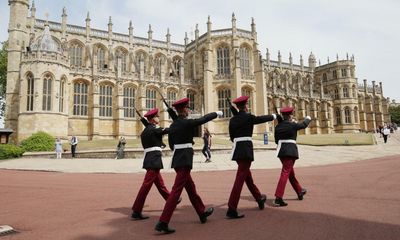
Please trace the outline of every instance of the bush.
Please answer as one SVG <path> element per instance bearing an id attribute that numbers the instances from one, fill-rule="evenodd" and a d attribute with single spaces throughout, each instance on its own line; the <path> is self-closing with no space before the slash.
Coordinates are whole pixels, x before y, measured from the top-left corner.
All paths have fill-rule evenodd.
<path id="1" fill-rule="evenodd" d="M 0 159 L 4 159 L 21 157 L 22 155 L 25 151 L 20 147 L 10 144 L 0 144 Z"/>
<path id="2" fill-rule="evenodd" d="M 54 137 L 44 132 L 40 131 L 32 135 L 28 138 L 24 140 L 21 142 L 21 146 L 24 150 L 28 152 L 47 151 L 53 151 L 55 142 Z"/>

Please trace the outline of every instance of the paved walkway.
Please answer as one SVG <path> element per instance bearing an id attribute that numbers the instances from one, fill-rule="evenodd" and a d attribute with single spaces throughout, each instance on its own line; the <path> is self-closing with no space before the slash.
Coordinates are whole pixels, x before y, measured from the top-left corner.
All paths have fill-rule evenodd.
<path id="1" fill-rule="evenodd" d="M 138 159 L 124 159 L 120 160 L 110 159 L 86 159 L 82 158 L 76 159 L 34 158 L 23 158 L 0 161 L 0 169 L 32 170 L 45 171 L 51 171 L 75 173 L 123 173 L 146 172 L 142 168 L 142 158 Z M 376 133 L 377 145 L 359 146 L 329 146 L 319 147 L 299 145 L 300 159 L 296 163 L 296 167 L 323 165 L 342 163 L 400 154 L 400 131 L 391 135 L 387 144 L 383 144 L 383 139 Z M 193 171 L 209 171 L 232 170 L 237 168 L 236 162 L 230 160 L 230 154 L 224 153 L 219 154 L 212 153 L 212 163 L 204 163 L 204 156 L 196 153 L 194 159 Z M 281 168 L 281 162 L 277 159 L 275 150 L 255 151 L 255 160 L 252 165 L 252 169 L 272 169 Z M 170 172 L 174 170 L 170 168 L 171 162 L 171 156 L 163 157 L 164 168 L 163 172 Z M 270 149 L 276 146 L 273 142 Z"/>

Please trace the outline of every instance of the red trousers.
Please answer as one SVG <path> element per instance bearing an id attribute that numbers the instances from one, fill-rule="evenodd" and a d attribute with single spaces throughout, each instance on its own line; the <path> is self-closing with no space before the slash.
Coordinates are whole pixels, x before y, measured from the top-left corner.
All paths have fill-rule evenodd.
<path id="1" fill-rule="evenodd" d="M 135 201 L 132 207 L 132 210 L 136 212 L 142 212 L 145 201 L 148 194 L 154 182 L 159 192 L 164 199 L 167 200 L 170 194 L 170 193 L 165 186 L 163 179 L 160 173 L 160 169 L 147 169 L 147 171 L 142 185 L 139 191 Z"/>
<path id="2" fill-rule="evenodd" d="M 195 208 L 196 212 L 199 216 L 204 213 L 205 207 L 199 195 L 197 194 L 195 185 L 192 179 L 190 174 L 191 170 L 190 168 L 175 168 L 176 174 L 175 181 L 170 194 L 167 200 L 162 213 L 159 220 L 165 223 L 169 223 L 177 204 L 177 202 L 184 188 L 185 188 L 190 200 L 193 207 Z"/>
<path id="3" fill-rule="evenodd" d="M 294 170 L 293 168 L 295 163 L 295 159 L 289 158 L 281 158 L 280 160 L 282 163 L 282 168 L 280 178 L 276 189 L 275 196 L 278 198 L 283 198 L 284 193 L 286 185 L 288 178 L 293 188 L 297 194 L 301 192 L 302 188 L 297 180 L 295 176 Z"/>
<path id="4" fill-rule="evenodd" d="M 250 169 L 251 163 L 250 161 L 237 161 L 238 167 L 236 176 L 235 180 L 230 196 L 228 204 L 228 207 L 233 210 L 236 210 L 240 197 L 242 189 L 244 182 L 246 182 L 246 184 L 251 193 L 255 199 L 256 200 L 260 199 L 261 198 L 261 194 L 259 190 L 255 184 L 254 183 Z"/>

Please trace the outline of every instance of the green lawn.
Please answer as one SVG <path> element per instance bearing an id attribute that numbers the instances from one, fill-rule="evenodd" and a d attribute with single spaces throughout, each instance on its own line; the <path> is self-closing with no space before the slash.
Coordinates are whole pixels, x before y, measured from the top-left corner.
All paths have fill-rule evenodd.
<path id="1" fill-rule="evenodd" d="M 364 133 L 335 133 L 331 134 L 307 135 L 298 135 L 297 139 L 297 143 L 300 144 L 317 146 L 336 145 L 371 145 L 375 144 L 375 140 L 373 134 L 369 133 L 368 134 Z M 270 135 L 269 137 L 269 141 L 274 141 L 274 137 Z M 262 135 L 255 138 L 261 140 L 263 139 Z"/>
<path id="2" fill-rule="evenodd" d="M 343 134 L 337 133 L 335 134 L 305 135 L 299 135 L 297 139 L 297 143 L 307 145 L 319 146 L 332 145 L 370 145 L 374 144 L 374 139 L 373 134 L 359 133 L 345 133 Z M 78 150 L 88 150 L 111 149 L 115 149 L 118 143 L 118 139 L 106 139 L 102 140 L 94 140 L 90 141 L 84 140 L 79 141 L 78 146 Z M 223 146 L 232 146 L 232 144 L 228 137 L 213 136 L 212 141 L 212 147 Z M 141 144 L 140 139 L 127 139 L 126 148 L 142 148 Z M 203 147 L 203 142 L 202 138 L 194 138 L 196 148 Z M 70 150 L 70 146 L 67 142 L 63 144 L 64 149 Z M 257 136 L 253 138 L 256 140 L 263 140 L 263 136 Z M 269 142 L 274 142 L 273 136 L 269 135 Z M 164 137 L 164 143 L 168 145 L 168 141 L 167 137 Z M 260 145 L 259 143 L 254 145 Z"/>

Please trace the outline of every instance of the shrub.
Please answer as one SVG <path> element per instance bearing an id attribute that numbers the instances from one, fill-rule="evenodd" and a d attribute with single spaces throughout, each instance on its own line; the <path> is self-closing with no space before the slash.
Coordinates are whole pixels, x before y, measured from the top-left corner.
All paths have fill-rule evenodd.
<path id="1" fill-rule="evenodd" d="M 0 144 L 0 159 L 4 159 L 21 157 L 22 155 L 25 151 L 20 147 L 10 144 Z"/>
<path id="2" fill-rule="evenodd" d="M 21 146 L 24 150 L 29 152 L 46 151 L 50 151 L 54 150 L 54 146 L 55 142 L 54 137 L 44 132 L 40 131 L 39 131 L 21 142 Z"/>

